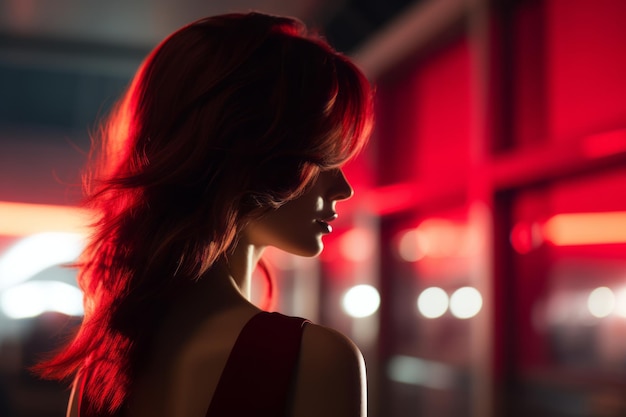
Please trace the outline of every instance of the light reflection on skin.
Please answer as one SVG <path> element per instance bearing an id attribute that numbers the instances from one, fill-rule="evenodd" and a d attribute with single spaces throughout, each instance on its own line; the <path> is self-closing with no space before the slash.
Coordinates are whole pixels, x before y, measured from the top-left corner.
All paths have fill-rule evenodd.
<path id="1" fill-rule="evenodd" d="M 274 210 L 257 220 L 251 222 L 242 233 L 242 241 L 258 247 L 272 246 L 293 254 L 310 257 L 318 255 L 324 247 L 321 237 L 332 230 L 329 224 L 337 217 L 336 202 L 350 198 L 353 194 L 353 189 L 341 170 L 338 168 L 321 172 L 313 183 L 304 194 Z"/>

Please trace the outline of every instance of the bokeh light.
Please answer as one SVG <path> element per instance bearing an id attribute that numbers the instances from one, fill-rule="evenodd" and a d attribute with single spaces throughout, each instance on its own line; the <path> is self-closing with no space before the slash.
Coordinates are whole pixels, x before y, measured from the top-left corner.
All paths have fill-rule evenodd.
<path id="1" fill-rule="evenodd" d="M 418 230 L 422 232 L 426 237 L 428 244 L 425 251 L 427 256 L 434 258 L 444 258 L 461 255 L 465 241 L 464 228 L 460 225 L 447 219 L 433 218 L 424 221 L 419 225 Z"/>
<path id="2" fill-rule="evenodd" d="M 616 303 L 615 295 L 611 289 L 607 287 L 597 287 L 589 295 L 587 302 L 587 307 L 592 315 L 597 318 L 603 318 L 609 316 L 614 311 Z"/>
<path id="3" fill-rule="evenodd" d="M 417 301 L 417 306 L 420 313 L 425 317 L 431 319 L 441 317 L 448 310 L 449 300 L 447 293 L 442 289 L 438 287 L 429 287 L 420 294 Z"/>
<path id="4" fill-rule="evenodd" d="M 615 314 L 623 318 L 626 318 L 626 288 L 622 288 L 617 291 L 616 292 L 615 296 L 616 294 Z"/>
<path id="5" fill-rule="evenodd" d="M 25 281 L 47 268 L 57 265 L 75 261 L 84 248 L 84 235 L 77 233 L 55 232 L 46 232 L 32 235 L 24 238 L 8 249 L 0 259 L 0 290 L 7 288 Z"/>
<path id="6" fill-rule="evenodd" d="M 343 234 L 340 239 L 340 249 L 343 256 L 347 259 L 356 262 L 362 262 L 372 257 L 375 251 L 375 238 L 371 230 L 363 228 L 354 228 Z"/>
<path id="7" fill-rule="evenodd" d="M 470 287 L 462 287 L 455 291 L 450 298 L 450 309 L 452 314 L 459 319 L 466 319 L 471 318 L 478 314 L 482 308 L 483 302 L 482 296 L 476 288 Z"/>
<path id="8" fill-rule="evenodd" d="M 423 258 L 427 251 L 427 240 L 425 235 L 416 229 L 413 229 L 402 232 L 398 241 L 398 254 L 403 261 L 410 262 L 416 262 Z"/>
<path id="9" fill-rule="evenodd" d="M 35 317 L 45 312 L 57 312 L 72 316 L 79 316 L 83 314 L 82 293 L 77 287 L 60 281 L 29 281 L 4 290 L 0 296 L 0 306 L 5 315 L 13 319 L 19 319 Z"/>
<path id="10" fill-rule="evenodd" d="M 469 250 L 468 244 L 470 236 L 469 231 L 466 225 L 440 218 L 430 218 L 422 222 L 417 228 L 404 231 L 399 235 L 397 251 L 400 258 L 408 262 L 415 262 L 420 260 L 425 257 L 434 258 L 444 258 L 462 256 L 466 256 Z"/>
<path id="11" fill-rule="evenodd" d="M 344 295 L 342 302 L 342 305 L 346 313 L 351 316 L 357 318 L 367 317 L 375 313 L 378 309 L 380 305 L 380 296 L 378 290 L 374 287 L 370 285 L 356 285 L 348 290 Z"/>

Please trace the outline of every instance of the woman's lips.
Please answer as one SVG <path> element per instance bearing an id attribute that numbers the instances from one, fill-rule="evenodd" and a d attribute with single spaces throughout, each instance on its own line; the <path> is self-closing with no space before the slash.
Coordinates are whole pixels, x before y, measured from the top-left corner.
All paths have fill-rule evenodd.
<path id="1" fill-rule="evenodd" d="M 337 213 L 331 212 L 328 216 L 324 216 L 320 218 L 315 220 L 316 223 L 319 224 L 325 233 L 331 233 L 333 229 L 331 225 L 330 226 L 330 222 L 334 221 L 338 216 Z"/>
<path id="2" fill-rule="evenodd" d="M 321 220 L 316 220 L 316 223 L 320 225 L 325 233 L 331 233 L 332 231 L 332 227 L 327 221 Z"/>

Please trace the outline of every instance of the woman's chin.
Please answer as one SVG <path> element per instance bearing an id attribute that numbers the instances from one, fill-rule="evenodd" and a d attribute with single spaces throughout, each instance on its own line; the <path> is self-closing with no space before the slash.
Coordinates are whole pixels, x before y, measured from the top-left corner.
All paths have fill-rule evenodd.
<path id="1" fill-rule="evenodd" d="M 294 246 L 282 248 L 279 248 L 287 252 L 298 256 L 305 257 L 309 258 L 319 256 L 324 249 L 324 245 L 320 237 L 316 242 L 311 242 L 311 244 Z"/>

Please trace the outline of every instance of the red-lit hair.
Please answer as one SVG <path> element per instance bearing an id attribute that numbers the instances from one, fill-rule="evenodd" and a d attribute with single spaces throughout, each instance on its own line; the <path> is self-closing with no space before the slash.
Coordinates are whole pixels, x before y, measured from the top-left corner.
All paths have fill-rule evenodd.
<path id="1" fill-rule="evenodd" d="M 85 294 L 85 320 L 73 341 L 51 360 L 37 367 L 45 377 L 68 378 L 82 370 L 89 376 L 83 393 L 96 412 L 113 414 L 124 404 L 158 322 L 176 292 L 198 280 L 233 247 L 246 222 L 300 195 L 321 168 L 340 166 L 357 153 L 369 135 L 372 122 L 372 99 L 369 83 L 353 64 L 318 37 L 308 34 L 301 22 L 288 18 L 253 13 L 216 16 L 197 21 L 168 36 L 146 59 L 126 93 L 96 138 L 102 143 L 87 180 L 87 204 L 99 214 L 95 232 L 80 262 L 79 282 Z"/>

